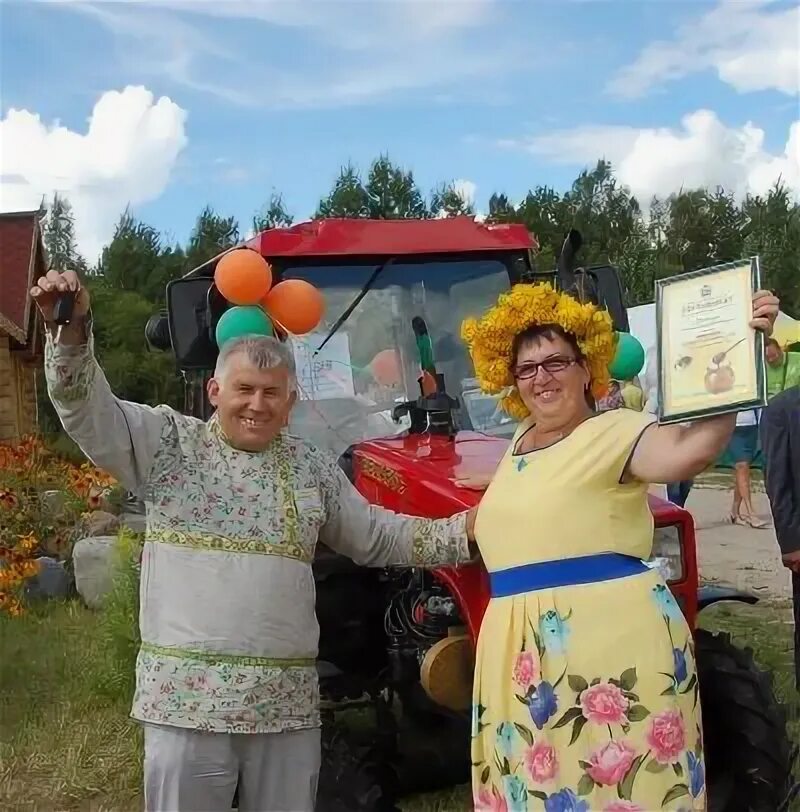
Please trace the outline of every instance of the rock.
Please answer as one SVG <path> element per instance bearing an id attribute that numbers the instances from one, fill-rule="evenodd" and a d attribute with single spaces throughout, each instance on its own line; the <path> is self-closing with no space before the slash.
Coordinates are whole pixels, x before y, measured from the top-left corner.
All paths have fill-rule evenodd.
<path id="1" fill-rule="evenodd" d="M 42 557 L 35 559 L 40 566 L 37 575 L 26 581 L 24 588 L 25 597 L 30 600 L 59 599 L 66 599 L 73 593 L 74 585 L 72 577 L 65 567 L 64 562 L 51 557 Z"/>
<path id="2" fill-rule="evenodd" d="M 121 517 L 121 524 L 130 530 L 137 533 L 142 533 L 146 531 L 146 518 L 144 515 L 137 513 L 123 513 Z"/>
<path id="3" fill-rule="evenodd" d="M 120 521 L 118 517 L 104 510 L 97 510 L 88 514 L 83 521 L 83 529 L 87 536 L 93 537 L 106 536 L 116 533 L 120 525 Z"/>
<path id="4" fill-rule="evenodd" d="M 73 547 L 73 565 L 77 591 L 89 608 L 100 608 L 112 587 L 116 558 L 116 536 L 99 536 L 80 539 Z"/>
<path id="5" fill-rule="evenodd" d="M 54 517 L 59 517 L 63 514 L 65 507 L 66 494 L 60 490 L 49 490 L 41 493 L 39 497 L 42 509 L 49 513 Z"/>

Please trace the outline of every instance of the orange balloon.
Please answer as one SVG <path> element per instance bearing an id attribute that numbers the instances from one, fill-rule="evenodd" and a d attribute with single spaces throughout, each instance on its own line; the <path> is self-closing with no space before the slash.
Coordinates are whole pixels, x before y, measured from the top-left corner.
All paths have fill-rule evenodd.
<path id="1" fill-rule="evenodd" d="M 400 384 L 402 379 L 402 375 L 400 361 L 398 352 L 392 349 L 388 349 L 378 353 L 370 363 L 369 368 L 373 376 L 378 383 L 384 386 L 394 386 Z"/>
<path id="2" fill-rule="evenodd" d="M 324 313 L 324 299 L 320 291 L 308 282 L 298 279 L 288 279 L 279 283 L 272 288 L 261 303 L 278 328 L 295 335 L 302 335 L 311 332 L 319 325 Z"/>
<path id="3" fill-rule="evenodd" d="M 272 274 L 271 267 L 259 253 L 251 249 L 247 248 L 234 250 L 226 254 L 218 261 L 214 276 L 216 287 L 224 298 L 235 305 L 247 306 L 258 304 L 267 294 L 272 283 Z"/>

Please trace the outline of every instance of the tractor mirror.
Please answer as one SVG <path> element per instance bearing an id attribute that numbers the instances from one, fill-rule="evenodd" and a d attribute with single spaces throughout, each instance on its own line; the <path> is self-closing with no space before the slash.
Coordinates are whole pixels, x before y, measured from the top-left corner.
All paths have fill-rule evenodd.
<path id="1" fill-rule="evenodd" d="M 178 368 L 182 370 L 208 370 L 214 368 L 218 352 L 213 336 L 214 325 L 225 308 L 224 303 L 219 313 L 219 306 L 210 294 L 211 280 L 206 277 L 185 277 L 168 283 L 166 296 L 168 315 L 169 333 Z"/>

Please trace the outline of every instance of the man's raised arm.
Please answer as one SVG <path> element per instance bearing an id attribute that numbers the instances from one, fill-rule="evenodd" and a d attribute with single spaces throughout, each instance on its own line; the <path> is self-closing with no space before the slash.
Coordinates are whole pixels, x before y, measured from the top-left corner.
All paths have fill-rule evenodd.
<path id="1" fill-rule="evenodd" d="M 168 409 L 160 407 L 155 408 L 122 400 L 114 395 L 94 356 L 89 294 L 73 271 L 58 272 L 51 269 L 31 290 L 31 296 L 39 308 L 45 324 L 45 372 L 48 392 L 65 430 L 93 463 L 112 474 L 128 489 L 138 490 L 147 480 L 167 426 Z M 54 320 L 54 308 L 59 296 L 74 293 L 75 299 L 71 322 L 59 329 Z"/>

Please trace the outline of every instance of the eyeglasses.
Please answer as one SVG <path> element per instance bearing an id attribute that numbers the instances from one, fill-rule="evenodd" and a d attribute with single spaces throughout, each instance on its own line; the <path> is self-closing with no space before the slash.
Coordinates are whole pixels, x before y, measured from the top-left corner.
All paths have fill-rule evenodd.
<path id="1" fill-rule="evenodd" d="M 551 377 L 563 372 L 570 367 L 578 362 L 576 358 L 561 357 L 558 356 L 547 359 L 540 363 L 525 363 L 517 367 L 513 372 L 515 380 L 526 380 L 535 378 L 538 374 L 540 370 L 544 370 Z"/>

